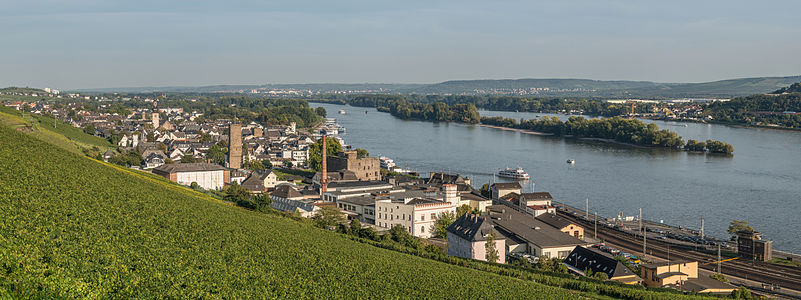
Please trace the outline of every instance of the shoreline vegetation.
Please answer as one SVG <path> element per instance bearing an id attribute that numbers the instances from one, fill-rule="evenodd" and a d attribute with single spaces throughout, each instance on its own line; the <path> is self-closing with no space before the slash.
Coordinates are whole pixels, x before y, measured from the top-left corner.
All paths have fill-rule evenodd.
<path id="1" fill-rule="evenodd" d="M 357 107 L 374 107 L 381 112 L 386 112 L 400 119 L 439 122 L 457 122 L 504 130 L 513 130 L 523 133 L 544 136 L 555 136 L 641 147 L 660 148 L 672 150 L 714 153 L 730 155 L 734 152 L 733 146 L 722 141 L 710 140 L 701 142 L 693 140 L 686 141 L 675 132 L 660 128 L 655 124 L 649 124 L 637 119 L 629 119 L 618 116 L 596 119 L 588 119 L 581 116 L 572 116 L 563 121 L 556 117 L 544 116 L 538 119 L 520 120 L 510 118 L 481 116 L 473 103 L 449 105 L 443 102 L 431 103 L 410 103 L 402 99 L 387 98 L 365 95 L 361 97 L 355 97 L 347 101 L 318 101 L 322 103 L 346 104 Z"/>

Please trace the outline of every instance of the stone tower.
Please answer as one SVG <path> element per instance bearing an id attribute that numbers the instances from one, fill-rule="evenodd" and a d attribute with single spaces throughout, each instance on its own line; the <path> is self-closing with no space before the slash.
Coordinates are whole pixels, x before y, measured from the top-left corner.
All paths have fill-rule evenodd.
<path id="1" fill-rule="evenodd" d="M 158 129 L 160 125 L 159 114 L 158 112 L 154 112 L 152 113 L 151 114 L 151 118 L 152 124 L 154 129 Z"/>
<path id="2" fill-rule="evenodd" d="M 229 128 L 229 168 L 236 169 L 242 168 L 242 124 L 231 124 Z"/>

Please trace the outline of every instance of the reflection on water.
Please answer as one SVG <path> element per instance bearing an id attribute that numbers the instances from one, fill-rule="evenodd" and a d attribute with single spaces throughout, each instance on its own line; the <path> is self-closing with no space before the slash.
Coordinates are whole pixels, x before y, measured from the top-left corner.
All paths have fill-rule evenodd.
<path id="1" fill-rule="evenodd" d="M 313 107 L 322 106 L 348 130 L 343 137 L 348 144 L 368 149 L 373 156 L 383 155 L 393 158 L 399 166 L 423 172 L 436 171 L 454 172 L 472 177 L 475 187 L 491 182 L 498 169 L 519 166 L 529 172 L 536 191 L 549 191 L 556 200 L 583 208 L 586 198 L 590 199 L 590 210 L 605 216 L 615 216 L 621 210 L 625 216 L 636 215 L 638 208 L 642 207 L 646 218 L 693 228 L 700 228 L 700 219 L 705 217 L 707 234 L 724 237 L 728 223 L 734 218 L 747 220 L 768 238 L 773 239 L 775 248 L 801 252 L 801 224 L 797 219 L 801 211 L 801 132 L 740 128 L 716 125 L 651 121 L 661 128 L 675 131 L 686 139 L 716 139 L 732 144 L 735 149 L 734 157 L 645 148 L 638 148 L 588 141 L 539 136 L 462 124 L 404 121 L 374 110 L 347 106 L 311 103 Z M 530 119 L 543 114 L 481 111 L 482 115 Z M 347 110 L 347 115 L 335 114 L 340 109 Z M 566 159 L 575 159 L 575 165 L 566 164 Z M 495 177 L 496 182 L 509 180 Z M 522 184 L 529 190 L 531 184 Z"/>

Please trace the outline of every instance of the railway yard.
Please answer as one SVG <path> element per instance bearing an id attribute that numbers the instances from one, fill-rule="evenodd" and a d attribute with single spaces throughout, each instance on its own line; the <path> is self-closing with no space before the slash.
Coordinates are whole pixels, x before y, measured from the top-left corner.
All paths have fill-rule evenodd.
<path id="1" fill-rule="evenodd" d="M 651 230 L 646 230 L 646 252 L 643 256 L 643 236 L 638 224 L 630 222 L 619 222 L 615 223 L 595 218 L 593 214 L 588 216 L 584 211 L 564 205 L 559 207 L 559 214 L 585 227 L 587 237 L 593 237 L 597 230 L 597 235 L 596 239 L 637 256 L 641 259 L 654 262 L 659 261 L 681 260 L 698 261 L 700 270 L 715 272 L 720 268 L 719 272 L 727 276 L 733 283 L 743 285 L 763 295 L 784 298 L 794 298 L 801 299 L 801 268 L 772 264 L 758 261 L 744 260 L 734 258 L 736 249 L 729 245 L 720 248 L 725 255 L 718 259 L 717 244 L 726 242 L 709 238 L 698 238 L 695 231 L 665 226 L 653 226 Z M 646 222 L 646 227 L 656 225 L 652 222 Z"/>

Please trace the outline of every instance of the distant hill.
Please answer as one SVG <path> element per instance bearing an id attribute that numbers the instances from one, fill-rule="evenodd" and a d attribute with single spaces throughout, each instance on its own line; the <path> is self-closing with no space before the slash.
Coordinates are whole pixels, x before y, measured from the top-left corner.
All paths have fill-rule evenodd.
<path id="1" fill-rule="evenodd" d="M 283 89 L 306 90 L 321 93 L 328 93 L 352 91 L 355 92 L 399 92 L 411 90 L 425 85 L 419 84 L 393 84 L 371 83 L 342 84 L 338 83 L 314 83 L 312 84 L 275 84 L 253 85 L 221 85 L 199 86 L 195 87 L 191 86 L 140 87 L 108 88 L 82 89 L 75 90 L 81 92 L 95 92 L 108 93 L 112 92 L 131 93 L 148 93 L 155 92 L 178 93 L 228 93 L 249 92 L 252 90 L 272 90 Z"/>
<path id="2" fill-rule="evenodd" d="M 801 93 L 801 82 L 799 83 L 795 83 L 788 87 L 784 87 L 776 91 L 772 92 L 772 94 L 792 93 Z"/>
<path id="3" fill-rule="evenodd" d="M 636 81 L 616 80 L 612 81 L 581 79 L 512 79 L 490 80 L 456 80 L 430 84 L 407 84 L 373 83 L 344 84 L 334 83 L 302 84 L 229 85 L 219 85 L 192 87 L 145 87 L 82 89 L 76 91 L 83 92 L 101 92 L 146 93 L 152 92 L 185 93 L 247 93 L 256 90 L 262 93 L 273 90 L 296 90 L 304 93 L 287 95 L 308 96 L 328 93 L 373 94 L 449 94 L 472 95 L 514 95 L 530 97 L 573 97 L 596 98 L 693 98 L 708 97 L 725 98 L 757 94 L 768 93 L 797 82 L 801 81 L 801 76 L 789 76 L 785 77 L 760 77 L 732 79 L 699 83 L 659 83 L 647 81 Z"/>
<path id="4" fill-rule="evenodd" d="M 537 89 L 537 94 L 529 96 L 574 96 L 583 97 L 663 98 L 708 97 L 727 97 L 742 96 L 769 92 L 801 80 L 801 76 L 790 76 L 788 77 L 762 77 L 733 79 L 700 83 L 658 83 L 646 81 L 607 81 L 580 79 L 527 79 L 505 80 L 472 80 L 450 81 L 426 86 L 415 90 L 415 92 L 440 94 L 444 93 L 457 94 L 468 94 L 497 93 L 505 91 L 513 95 L 515 91 Z M 548 90 L 538 90 L 543 88 L 548 88 Z"/>
<path id="5" fill-rule="evenodd" d="M 801 76 L 791 76 L 787 77 L 765 77 L 745 78 L 725 80 L 701 83 L 692 83 L 665 85 L 654 88 L 641 88 L 635 89 L 628 91 L 633 95 L 641 95 L 641 97 L 732 97 L 766 93 L 770 92 L 782 87 L 801 81 Z"/>
<path id="6" fill-rule="evenodd" d="M 583 79 L 505 79 L 503 80 L 460 80 L 450 81 L 429 85 L 416 89 L 415 92 L 428 93 L 478 93 L 495 89 L 502 90 L 525 90 L 541 88 L 548 88 L 548 91 L 541 91 L 542 94 L 571 93 L 569 91 L 558 91 L 561 90 L 577 90 L 573 93 L 581 93 L 587 90 L 586 93 L 592 93 L 588 90 L 598 90 L 605 91 L 609 90 L 657 87 L 656 83 L 645 81 L 607 81 Z"/>
<path id="7" fill-rule="evenodd" d="M 0 93 L 9 93 L 13 92 L 22 93 L 46 93 L 44 90 L 35 88 L 21 87 L 8 87 L 4 88 L 0 88 Z"/>

